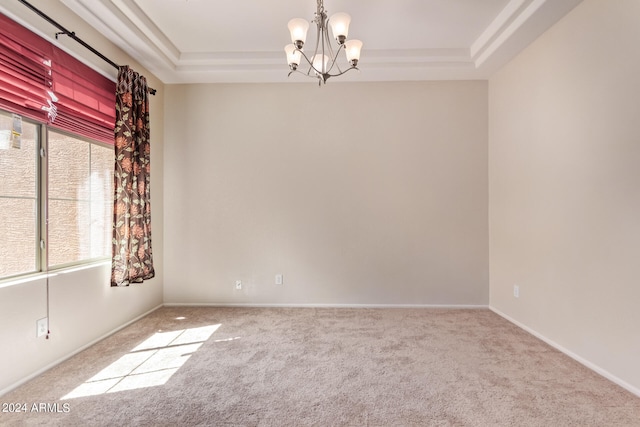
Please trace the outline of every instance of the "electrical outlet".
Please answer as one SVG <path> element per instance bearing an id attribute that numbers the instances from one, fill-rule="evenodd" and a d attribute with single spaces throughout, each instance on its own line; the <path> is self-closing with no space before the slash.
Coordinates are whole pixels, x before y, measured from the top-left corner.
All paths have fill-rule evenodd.
<path id="1" fill-rule="evenodd" d="M 519 287 L 518 285 L 514 285 L 513 292 L 513 294 L 515 298 L 519 298 Z"/>
<path id="2" fill-rule="evenodd" d="M 37 335 L 35 336 L 40 337 L 46 335 L 48 331 L 48 319 L 47 317 L 37 320 L 37 325 L 36 323 L 37 329 Z"/>
<path id="3" fill-rule="evenodd" d="M 283 275 L 281 274 L 276 274 L 275 277 L 275 284 L 278 285 L 282 285 L 283 283 Z"/>
<path id="4" fill-rule="evenodd" d="M 235 283 L 235 289 L 237 290 L 241 290 L 242 288 L 242 281 L 240 280 L 236 280 Z"/>

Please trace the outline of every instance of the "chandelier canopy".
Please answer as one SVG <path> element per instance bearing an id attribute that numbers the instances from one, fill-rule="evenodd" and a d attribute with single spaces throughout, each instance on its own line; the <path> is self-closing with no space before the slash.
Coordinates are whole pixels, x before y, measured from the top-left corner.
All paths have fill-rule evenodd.
<path id="1" fill-rule="evenodd" d="M 313 78 L 317 78 L 319 85 L 326 82 L 328 78 L 339 76 L 353 69 L 358 70 L 357 66 L 363 42 L 355 39 L 347 40 L 351 17 L 345 13 L 337 13 L 328 18 L 322 0 L 317 0 L 317 9 L 314 20 L 310 21 L 317 25 L 317 34 L 314 53 L 310 57 L 306 55 L 303 49 L 309 27 L 309 21 L 302 18 L 296 18 L 289 21 L 288 26 L 291 36 L 292 43 L 284 47 L 290 69 L 289 77 L 294 71 Z M 337 62 L 339 53 L 344 49 L 349 67 L 342 70 Z M 330 26 L 334 37 L 337 43 L 337 47 L 334 51 L 327 26 Z M 306 61 L 303 68 L 309 67 L 306 72 L 299 70 L 302 58 Z"/>

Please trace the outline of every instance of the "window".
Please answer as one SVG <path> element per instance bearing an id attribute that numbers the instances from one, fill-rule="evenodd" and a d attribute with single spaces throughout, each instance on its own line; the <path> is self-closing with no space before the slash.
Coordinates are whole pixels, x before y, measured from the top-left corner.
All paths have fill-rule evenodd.
<path id="1" fill-rule="evenodd" d="M 5 144 L 0 140 L 0 279 L 43 270 L 46 264 L 50 268 L 67 266 L 111 256 L 111 230 L 113 189 L 113 147 L 49 128 L 44 124 L 23 120 L 20 148 Z M 5 111 L 0 111 L 0 138 L 3 131 L 12 128 L 13 115 Z M 44 158 L 39 155 L 40 148 L 44 148 L 46 154 Z M 48 242 L 44 247 L 39 246 L 41 241 Z"/>
<path id="2" fill-rule="evenodd" d="M 0 279 L 86 262 L 111 255 L 111 235 L 114 157 L 113 146 L 115 118 L 115 83 L 39 36 L 0 13 L 0 134 Z M 20 144 L 13 144 L 12 130 L 20 135 Z M 22 125 L 14 119 L 14 113 L 21 117 Z"/>
<path id="3" fill-rule="evenodd" d="M 111 226 L 113 191 L 113 147 L 103 146 L 57 132 L 48 131 L 48 225 L 49 249 L 48 258 L 50 267 L 70 264 L 86 260 L 110 256 L 111 252 Z"/>
<path id="4" fill-rule="evenodd" d="M 38 248 L 39 238 L 39 224 L 38 220 L 39 204 L 39 179 L 38 166 L 39 126 L 33 123 L 23 122 L 20 148 L 11 148 L 10 133 L 13 126 L 13 115 L 0 111 L 0 278 L 38 271 L 40 265 Z"/>

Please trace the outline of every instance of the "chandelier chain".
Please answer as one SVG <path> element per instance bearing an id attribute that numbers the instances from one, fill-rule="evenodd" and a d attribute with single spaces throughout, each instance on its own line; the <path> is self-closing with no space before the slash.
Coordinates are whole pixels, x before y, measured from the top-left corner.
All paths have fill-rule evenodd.
<path id="1" fill-rule="evenodd" d="M 326 26 L 327 15 L 325 9 L 324 10 L 323 0 L 317 0 L 317 10 L 315 14 L 315 19 L 311 22 L 315 22 L 318 26 L 322 27 Z"/>

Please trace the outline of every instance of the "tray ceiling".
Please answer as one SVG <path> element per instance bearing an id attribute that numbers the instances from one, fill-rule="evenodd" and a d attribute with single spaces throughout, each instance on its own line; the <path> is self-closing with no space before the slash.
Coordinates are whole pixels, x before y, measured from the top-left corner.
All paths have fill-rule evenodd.
<path id="1" fill-rule="evenodd" d="M 205 0 L 60 0 L 69 8 L 166 83 L 253 82 L 286 82 L 288 70 L 283 47 L 290 42 L 287 26 L 288 19 L 299 17 L 311 20 L 316 8 L 314 0 L 247 0 L 227 1 Z M 350 72 L 339 79 L 346 81 L 390 81 L 456 79 L 485 79 L 578 4 L 582 0 L 323 0 L 329 16 L 337 11 L 351 14 L 350 38 L 360 38 L 364 43 L 358 73 Z M 288 80 L 309 81 L 302 76 L 293 74 Z M 309 38 L 313 41 L 316 32 L 309 30 Z"/>

